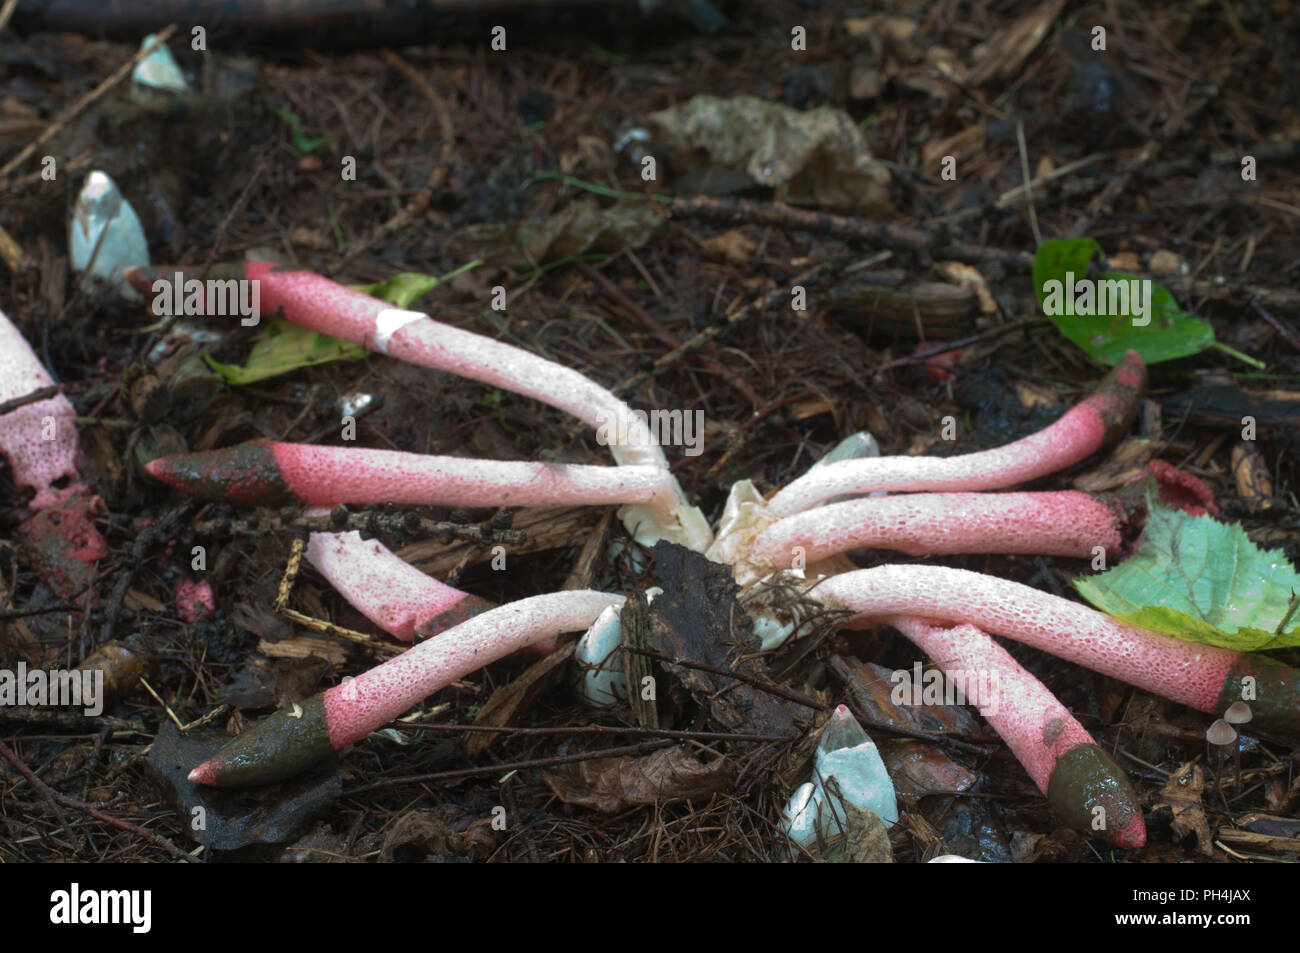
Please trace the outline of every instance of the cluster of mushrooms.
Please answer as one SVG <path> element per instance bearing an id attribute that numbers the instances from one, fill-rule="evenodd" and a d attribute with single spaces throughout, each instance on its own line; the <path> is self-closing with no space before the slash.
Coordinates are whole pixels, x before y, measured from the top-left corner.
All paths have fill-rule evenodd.
<path id="1" fill-rule="evenodd" d="M 769 650 L 798 635 L 799 621 L 780 602 L 789 592 L 843 613 L 852 627 L 886 623 L 910 639 L 942 670 L 995 672 L 1000 699 L 985 716 L 1067 824 L 1122 847 L 1138 847 L 1146 841 L 1141 805 L 1125 774 L 1060 702 L 988 635 L 1008 637 L 1218 717 L 1241 698 L 1243 680 L 1252 680 L 1255 728 L 1300 734 L 1296 672 L 1267 658 L 1191 643 L 1125 624 L 1092 609 L 1015 582 L 939 565 L 884 565 L 858 570 L 844 554 L 859 546 L 921 554 L 1001 553 L 1078 556 L 1121 555 L 1125 514 L 1116 502 L 1073 491 L 992 493 L 1075 465 L 1129 428 L 1145 388 L 1145 367 L 1133 351 L 1080 403 L 1044 430 L 999 448 L 955 457 L 857 456 L 853 450 L 829 456 L 766 499 L 747 479 L 734 485 L 716 530 L 686 498 L 651 433 L 620 399 L 579 372 L 520 349 L 360 294 L 310 272 L 251 261 L 235 267 L 235 277 L 259 282 L 263 312 L 397 359 L 475 380 L 558 407 L 597 429 L 617 419 L 613 467 L 468 459 L 359 448 L 253 441 L 226 449 L 158 458 L 147 469 L 176 490 L 213 501 L 334 507 L 343 504 L 399 503 L 480 508 L 618 504 L 626 530 L 640 545 L 673 542 L 730 566 L 755 624 L 754 642 Z M 307 540 L 306 557 L 351 605 L 398 640 L 427 638 L 386 662 L 259 722 L 189 774 L 194 782 L 221 788 L 281 781 L 380 728 L 458 678 L 529 645 L 591 628 L 624 605 L 625 595 L 588 590 L 548 593 L 497 606 L 435 580 L 356 532 L 316 532 Z M 1172 496 L 1212 510 L 1210 492 L 1188 475 L 1157 465 L 1152 474 Z M 166 269 L 128 269 L 127 280 L 146 293 Z"/>

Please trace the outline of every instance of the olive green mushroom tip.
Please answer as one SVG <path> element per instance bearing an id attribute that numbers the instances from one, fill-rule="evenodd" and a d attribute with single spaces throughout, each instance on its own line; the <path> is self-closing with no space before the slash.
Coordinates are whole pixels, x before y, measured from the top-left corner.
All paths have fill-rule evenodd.
<path id="1" fill-rule="evenodd" d="M 1253 714 L 1249 705 L 1244 701 L 1236 701 L 1229 706 L 1222 719 L 1230 725 L 1240 725 L 1248 723 L 1253 720 Z"/>
<path id="2" fill-rule="evenodd" d="M 1233 743 L 1237 738 L 1237 732 L 1227 720 L 1218 719 L 1206 730 L 1206 739 L 1211 745 L 1224 746 Z"/>

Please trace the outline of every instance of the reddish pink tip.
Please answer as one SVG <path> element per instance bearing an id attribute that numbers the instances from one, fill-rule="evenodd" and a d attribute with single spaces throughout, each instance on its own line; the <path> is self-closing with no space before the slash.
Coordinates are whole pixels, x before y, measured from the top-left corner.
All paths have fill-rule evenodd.
<path id="1" fill-rule="evenodd" d="M 207 786 L 216 787 L 216 771 L 212 760 L 204 762 L 195 768 L 188 774 L 187 778 L 190 782 Z"/>
<path id="2" fill-rule="evenodd" d="M 1143 816 L 1139 813 L 1122 828 L 1115 832 L 1110 840 L 1117 846 L 1128 848 L 1140 848 L 1146 844 L 1146 830 Z"/>

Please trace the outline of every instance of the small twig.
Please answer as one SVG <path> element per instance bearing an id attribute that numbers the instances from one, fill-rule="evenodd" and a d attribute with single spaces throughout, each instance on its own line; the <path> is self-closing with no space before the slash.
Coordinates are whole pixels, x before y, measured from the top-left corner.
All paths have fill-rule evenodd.
<path id="1" fill-rule="evenodd" d="M 2 8 L 0 8 L 0 30 L 3 30 L 7 25 L 12 15 L 18 4 L 19 0 L 7 0 Z"/>
<path id="2" fill-rule="evenodd" d="M 61 385 L 53 384 L 21 396 L 0 403 L 0 417 L 29 404 L 38 402 L 55 396 L 61 392 Z"/>
<path id="3" fill-rule="evenodd" d="M 1032 265 L 1032 255 L 1027 252 L 1007 250 L 971 242 L 950 240 L 946 229 L 928 230 L 888 224 L 857 217 L 835 215 L 789 207 L 784 205 L 743 200 L 695 197 L 687 199 L 674 199 L 671 206 L 672 213 L 730 225 L 757 224 L 860 240 L 897 250 L 925 251 L 967 262 L 999 262 L 1010 267 L 1027 268 Z"/>
<path id="4" fill-rule="evenodd" d="M 412 783 L 447 781 L 487 775 L 504 774 L 520 770 L 593 760 L 602 758 L 645 754 L 672 744 L 672 739 L 660 740 L 588 752 L 521 761 L 398 778 L 374 783 L 345 791 L 343 796 L 350 796 Z"/>
<path id="5" fill-rule="evenodd" d="M 154 39 L 87 94 L 81 97 L 47 126 L 45 130 L 0 169 L 0 180 L 5 179 L 11 172 L 29 159 L 41 145 L 56 135 L 85 109 L 102 97 L 111 89 L 129 75 L 134 67 L 168 40 L 176 28 L 176 24 L 170 24 L 156 34 Z"/>
<path id="6" fill-rule="evenodd" d="M 514 546 L 525 545 L 528 534 L 520 530 L 429 519 L 412 512 L 387 512 L 372 509 L 352 512 L 340 506 L 324 516 L 306 516 L 301 514 L 257 513 L 250 517 L 235 519 L 224 517 L 198 521 L 193 525 L 196 532 L 204 536 L 263 535 L 270 531 L 303 530 L 314 532 L 339 532 L 347 530 L 357 530 L 368 535 L 418 535 L 425 538 L 434 537 L 450 543 L 454 538 L 487 545 L 499 543 Z"/>
<path id="7" fill-rule="evenodd" d="M 756 678 L 704 663 L 671 656 L 650 649 L 626 647 L 626 650 L 655 659 L 662 662 L 699 670 L 736 680 L 764 692 L 818 711 L 826 710 L 826 706 L 810 698 L 761 678 Z"/>
<path id="8" fill-rule="evenodd" d="M 462 557 L 445 576 L 445 584 L 452 586 L 458 586 L 462 575 L 482 550 L 488 545 L 482 541 L 478 541 L 468 548 Z M 483 524 L 485 531 L 493 531 L 509 527 L 514 517 L 514 512 L 508 508 L 501 508 Z"/>
<path id="9" fill-rule="evenodd" d="M 0 756 L 5 757 L 24 778 L 53 806 L 57 816 L 62 820 L 62 814 L 53 802 L 87 813 L 99 820 L 140 837 L 166 850 L 174 856 L 191 863 L 196 859 L 178 847 L 168 839 L 139 826 L 107 814 L 90 804 L 54 790 L 47 785 L 4 744 L 0 741 Z"/>
<path id="10" fill-rule="evenodd" d="M 1026 203 L 1032 232 L 1034 236 L 1036 247 L 1042 245 L 1042 237 L 1036 214 L 1033 192 L 1029 185 L 1031 179 L 1028 161 L 1027 148 L 1024 134 L 1023 121 L 1017 121 L 1016 127 L 1022 177 L 1026 191 Z"/>
<path id="11" fill-rule="evenodd" d="M 1252 297 L 1249 304 L 1268 324 L 1274 328 L 1285 341 L 1295 349 L 1300 351 L 1300 339 L 1292 329 L 1261 307 L 1256 297 Z"/>
<path id="12" fill-rule="evenodd" d="M 1038 319 L 1023 319 L 1018 321 L 1002 325 L 998 325 L 973 335 L 967 337 L 937 345 L 924 351 L 889 361 L 874 369 L 874 373 L 878 374 L 899 367 L 924 362 L 932 357 L 1015 331 L 1024 329 L 1033 324 L 1038 323 Z"/>
<path id="13" fill-rule="evenodd" d="M 410 729 L 433 731 L 441 730 L 459 732 L 497 732 L 531 736 L 596 734 L 601 735 L 626 735 L 706 741 L 736 741 L 762 743 L 776 743 L 796 741 L 801 735 L 790 736 L 678 730 L 627 726 L 612 726 L 590 725 L 566 727 L 525 727 L 412 723 L 397 723 L 393 726 L 403 730 Z"/>

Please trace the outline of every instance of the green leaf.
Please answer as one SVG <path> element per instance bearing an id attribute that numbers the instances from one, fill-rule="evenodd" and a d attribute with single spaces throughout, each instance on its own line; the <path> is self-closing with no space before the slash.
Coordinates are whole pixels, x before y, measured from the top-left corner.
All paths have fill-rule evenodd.
<path id="1" fill-rule="evenodd" d="M 474 260 L 441 277 L 411 272 L 394 274 L 383 281 L 369 285 L 348 286 L 352 289 L 390 303 L 401 309 L 408 309 L 418 299 L 442 283 L 483 264 L 482 260 Z"/>
<path id="2" fill-rule="evenodd" d="M 420 273 L 407 272 L 395 274 L 380 282 L 369 285 L 350 286 L 352 289 L 390 303 L 401 309 L 407 309 L 420 297 L 440 284 L 440 279 L 434 276 Z"/>
<path id="3" fill-rule="evenodd" d="M 328 137 L 322 137 L 311 139 L 305 136 L 302 131 L 302 123 L 300 118 L 290 110 L 282 107 L 272 107 L 272 112 L 284 121 L 290 128 L 294 147 L 303 154 L 309 154 L 329 142 Z"/>
<path id="4" fill-rule="evenodd" d="M 1150 283 L 1149 315 L 1137 317 L 1143 323 L 1135 324 L 1133 302 L 1121 313 L 1102 315 L 1073 315 L 1073 301 L 1067 293 L 1062 293 L 1063 312 L 1049 313 L 1046 305 L 1049 295 L 1045 287 L 1048 281 L 1057 281 L 1068 291 L 1070 274 L 1076 282 L 1086 277 L 1091 260 L 1102 251 L 1100 246 L 1090 238 L 1048 240 L 1037 249 L 1033 267 L 1033 278 L 1036 292 L 1047 316 L 1066 337 L 1100 363 L 1114 367 L 1128 350 L 1136 350 L 1148 365 L 1193 355 L 1215 345 L 1214 331 L 1209 323 L 1180 307 L 1170 291 L 1159 283 Z M 1105 281 L 1147 281 L 1127 272 L 1111 271 L 1102 276 Z"/>
<path id="5" fill-rule="evenodd" d="M 1075 580 L 1074 587 L 1097 608 L 1121 620 L 1183 639 L 1240 651 L 1258 651 L 1300 646 L 1300 619 L 1294 611 L 1300 589 L 1300 573 L 1279 553 L 1261 551 L 1238 524 L 1221 522 L 1209 516 L 1191 516 L 1160 503 L 1149 484 L 1147 525 L 1139 551 L 1105 573 Z"/>
<path id="6" fill-rule="evenodd" d="M 300 368 L 333 361 L 357 359 L 366 356 L 365 348 L 282 321 L 274 321 L 269 323 L 250 353 L 247 361 L 243 366 L 220 363 L 205 353 L 206 362 L 233 386 L 242 386 L 281 375 Z"/>

